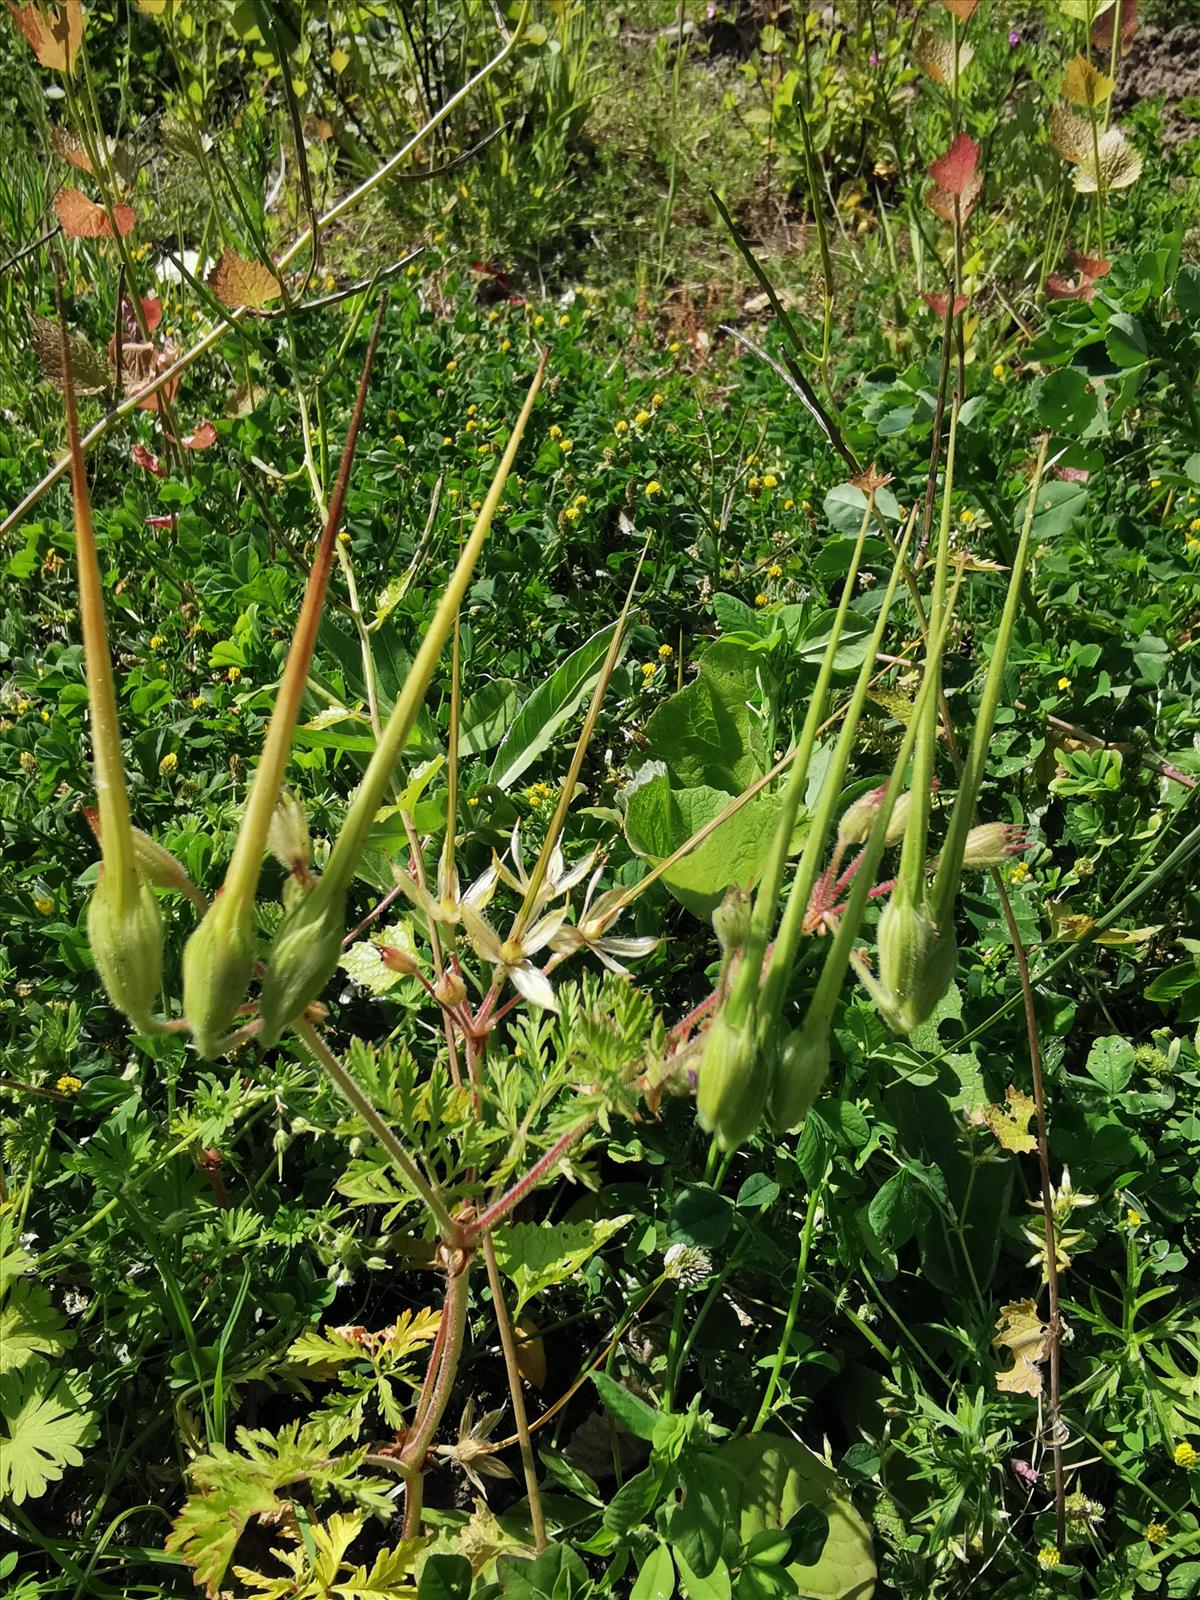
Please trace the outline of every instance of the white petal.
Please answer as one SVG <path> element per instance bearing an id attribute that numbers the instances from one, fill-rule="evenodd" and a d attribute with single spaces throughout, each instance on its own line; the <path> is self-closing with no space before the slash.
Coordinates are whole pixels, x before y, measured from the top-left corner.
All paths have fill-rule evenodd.
<path id="1" fill-rule="evenodd" d="M 462 898 L 463 903 L 470 904 L 473 908 L 481 909 L 488 904 L 494 892 L 498 876 L 497 866 L 493 862 L 470 886 Z"/>
<path id="2" fill-rule="evenodd" d="M 457 919 L 450 913 L 407 873 L 400 873 L 396 879 L 396 886 L 430 921 L 444 924 L 452 922 Z"/>
<path id="3" fill-rule="evenodd" d="M 652 936 L 634 936 L 632 937 L 606 937 L 595 946 L 598 952 L 605 951 L 619 957 L 638 958 L 648 954 L 656 948 L 661 940 Z"/>
<path id="4" fill-rule="evenodd" d="M 521 940 L 522 951 L 526 956 L 530 956 L 549 944 L 566 920 L 567 912 L 565 907 L 550 913 L 532 926 Z"/>
<path id="5" fill-rule="evenodd" d="M 532 962 L 524 961 L 510 969 L 508 974 L 514 986 L 526 1000 L 537 1007 L 557 1013 L 558 1009 L 553 988 L 548 979 Z"/>
<path id="6" fill-rule="evenodd" d="M 493 964 L 502 964 L 503 958 L 499 935 L 474 907 L 464 901 L 461 906 L 463 924 L 473 945 L 482 959 Z"/>
<path id="7" fill-rule="evenodd" d="M 564 894 L 573 889 L 591 869 L 595 853 L 594 851 L 579 861 L 568 871 L 556 879 L 556 885 L 559 893 Z"/>

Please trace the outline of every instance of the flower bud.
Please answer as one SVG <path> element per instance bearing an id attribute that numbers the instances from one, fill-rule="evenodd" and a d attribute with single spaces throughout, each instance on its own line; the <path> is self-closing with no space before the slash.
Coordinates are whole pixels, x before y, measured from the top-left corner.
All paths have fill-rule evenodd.
<path id="1" fill-rule="evenodd" d="M 252 918 L 232 895 L 221 891 L 185 946 L 183 957 L 183 1007 L 197 1050 L 205 1060 L 220 1054 L 239 1008 L 245 1000 L 256 962 L 257 950 Z"/>
<path id="2" fill-rule="evenodd" d="M 886 786 L 881 786 L 863 795 L 848 808 L 839 821 L 837 841 L 840 850 L 844 850 L 867 842 L 884 797 Z M 897 798 L 892 810 L 885 836 L 886 844 L 894 844 L 904 833 L 912 800 L 911 792 L 906 791 Z"/>
<path id="3" fill-rule="evenodd" d="M 760 1061 L 753 1025 L 735 1029 L 721 1012 L 714 1020 L 706 1035 L 699 1075 L 697 1106 L 702 1126 L 711 1131 L 722 1149 L 734 1149 L 752 1135 L 760 1123 L 765 1105 L 769 1076 Z"/>
<path id="4" fill-rule="evenodd" d="M 750 932 L 751 920 L 751 902 L 749 894 L 742 888 L 731 886 L 726 891 L 720 903 L 713 912 L 712 922 L 723 956 L 727 957 L 742 949 Z"/>
<path id="5" fill-rule="evenodd" d="M 1021 827 L 993 822 L 976 826 L 967 833 L 961 865 L 967 869 L 987 869 L 1004 865 L 1009 858 L 1024 851 L 1030 842 Z"/>
<path id="6" fill-rule="evenodd" d="M 419 964 L 409 953 L 398 947 L 390 945 L 383 945 L 378 948 L 381 962 L 388 970 L 404 976 L 416 976 L 420 971 Z"/>
<path id="7" fill-rule="evenodd" d="M 345 894 L 333 892 L 326 879 L 319 880 L 314 888 L 287 913 L 272 943 L 261 988 L 260 1006 L 262 1022 L 259 1042 L 270 1047 L 320 993 L 335 972 L 341 955 L 345 921 Z"/>
<path id="8" fill-rule="evenodd" d="M 908 1034 L 929 1018 L 953 980 L 957 962 L 956 943 L 952 925 L 940 930 L 924 897 L 915 903 L 907 891 L 897 886 L 880 917 L 878 931 L 880 1006 L 884 1019 L 895 1033 Z"/>
<path id="9" fill-rule="evenodd" d="M 828 1026 L 818 1022 L 807 1021 L 803 1026 L 792 1031 L 784 1041 L 776 1061 L 770 1096 L 770 1111 L 773 1127 L 777 1133 L 785 1133 L 799 1127 L 824 1086 L 830 1065 L 830 1043 Z"/>
<path id="10" fill-rule="evenodd" d="M 443 1005 L 449 1007 L 458 1007 L 464 1002 L 467 996 L 466 986 L 460 974 L 452 968 L 447 968 L 434 987 L 434 996 Z"/>
<path id="11" fill-rule="evenodd" d="M 308 880 L 311 860 L 311 845 L 305 812 L 302 804 L 289 790 L 282 790 L 271 817 L 268 831 L 267 846 L 271 854 L 290 875 L 303 882 Z"/>
<path id="12" fill-rule="evenodd" d="M 205 898 L 192 882 L 183 866 L 163 847 L 150 836 L 137 828 L 131 828 L 134 858 L 137 868 L 145 882 L 151 886 L 182 894 L 193 900 L 202 912 L 207 909 Z M 94 807 L 85 807 L 84 814 L 96 837 L 100 838 L 99 813 Z"/>
<path id="13" fill-rule="evenodd" d="M 124 905 L 103 865 L 86 915 L 91 953 L 111 1003 L 141 1032 L 157 1031 L 152 1015 L 161 987 L 162 959 L 162 936 L 160 912 L 152 891 L 135 871 Z"/>

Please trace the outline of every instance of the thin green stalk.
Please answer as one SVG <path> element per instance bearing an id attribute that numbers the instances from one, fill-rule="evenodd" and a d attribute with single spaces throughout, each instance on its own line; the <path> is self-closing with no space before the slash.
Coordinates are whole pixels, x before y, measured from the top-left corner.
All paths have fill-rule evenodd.
<path id="1" fill-rule="evenodd" d="M 791 1294 L 782 1332 L 761 1403 L 751 1431 L 756 1433 L 762 1429 L 771 1413 L 772 1404 L 789 1348 L 798 1312 L 801 1294 L 807 1277 L 808 1261 L 815 1230 L 817 1215 L 824 1193 L 825 1172 L 811 1190 L 800 1237 L 800 1246 Z"/>
<path id="2" fill-rule="evenodd" d="M 301 1017 L 295 1024 L 295 1029 L 334 1087 L 355 1113 L 366 1123 L 375 1139 L 386 1151 L 407 1182 L 424 1202 L 444 1244 L 452 1246 L 457 1242 L 460 1230 L 451 1217 L 439 1188 L 426 1178 L 406 1149 L 342 1064 L 309 1022 Z"/>

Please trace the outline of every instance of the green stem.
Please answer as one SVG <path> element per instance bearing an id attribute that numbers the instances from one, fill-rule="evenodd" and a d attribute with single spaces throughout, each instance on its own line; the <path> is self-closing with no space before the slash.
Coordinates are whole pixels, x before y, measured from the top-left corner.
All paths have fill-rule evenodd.
<path id="1" fill-rule="evenodd" d="M 791 1295 L 780 1340 L 760 1407 L 751 1431 L 759 1432 L 767 1421 L 794 1330 L 802 1291 L 807 1275 L 808 1260 L 815 1229 L 817 1215 L 823 1194 L 825 1174 L 811 1190 L 801 1234 L 800 1247 Z"/>

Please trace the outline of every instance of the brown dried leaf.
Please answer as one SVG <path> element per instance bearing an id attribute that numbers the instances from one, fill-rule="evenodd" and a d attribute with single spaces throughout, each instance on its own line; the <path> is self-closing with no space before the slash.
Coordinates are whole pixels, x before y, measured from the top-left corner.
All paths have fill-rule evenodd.
<path id="1" fill-rule="evenodd" d="M 15 24 L 30 46 L 40 64 L 52 70 L 68 73 L 72 70 L 83 39 L 84 15 L 80 0 L 61 0 L 44 10 L 36 4 L 18 5 L 12 0 L 6 0 Z"/>
<path id="2" fill-rule="evenodd" d="M 916 60 L 923 71 L 934 81 L 943 85 L 952 84 L 954 76 L 954 49 L 951 41 L 929 30 L 922 30 L 917 39 L 915 49 Z M 969 64 L 974 54 L 972 47 L 960 40 L 958 51 L 958 69 L 960 77 Z"/>
<path id="3" fill-rule="evenodd" d="M 1045 291 L 1048 299 L 1055 300 L 1078 299 L 1089 303 L 1095 297 L 1095 287 L 1093 281 L 1086 276 L 1081 276 L 1079 280 L 1074 282 L 1059 274 L 1049 274 L 1045 281 Z"/>
<path id="4" fill-rule="evenodd" d="M 1099 160 L 1097 168 L 1096 153 L 1090 150 L 1081 158 L 1074 176 L 1074 184 L 1077 192 L 1086 194 L 1130 187 L 1140 176 L 1142 169 L 1142 159 L 1136 148 L 1128 142 L 1120 128 L 1113 126 L 1100 137 L 1098 150 Z"/>
<path id="5" fill-rule="evenodd" d="M 51 146 L 61 158 L 74 167 L 90 174 L 94 171 L 91 159 L 78 136 L 71 129 L 61 126 L 53 126 L 50 131 Z M 127 147 L 119 140 L 109 138 L 107 155 L 109 164 L 122 187 L 128 187 L 132 179 L 133 171 L 132 157 Z"/>
<path id="6" fill-rule="evenodd" d="M 922 297 L 925 302 L 940 318 L 944 320 L 947 312 L 948 299 L 945 295 L 935 292 L 927 292 Z M 952 316 L 957 316 L 965 309 L 968 303 L 967 298 L 960 295 L 954 297 Z"/>
<path id="7" fill-rule="evenodd" d="M 1036 1108 L 1034 1100 L 1011 1084 L 1006 1091 L 1005 1105 L 989 1105 L 983 1109 L 983 1119 L 1003 1149 L 1016 1153 L 1029 1153 L 1037 1148 L 1036 1137 L 1028 1131 L 1028 1126 L 1035 1113 Z"/>
<path id="8" fill-rule="evenodd" d="M 1094 47 L 1105 52 L 1111 51 L 1115 19 L 1118 9 L 1120 13 L 1120 39 L 1119 48 L 1121 56 L 1128 53 L 1137 31 L 1138 21 L 1137 0 L 1118 0 L 1118 6 L 1111 6 L 1093 22 L 1092 41 Z"/>
<path id="9" fill-rule="evenodd" d="M 545 1384 L 547 1373 L 547 1360 L 544 1343 L 536 1323 L 526 1314 L 519 1318 L 517 1324 L 516 1363 L 522 1377 L 534 1388 L 540 1390 Z"/>
<path id="10" fill-rule="evenodd" d="M 103 392 L 114 380 L 109 366 L 82 336 L 68 332 L 69 362 L 76 392 L 81 395 Z M 64 386 L 59 328 L 56 321 L 27 311 L 34 351 L 47 381 L 61 391 Z"/>
<path id="11" fill-rule="evenodd" d="M 962 24 L 968 22 L 977 8 L 979 0 L 943 0 L 947 8 Z"/>
<path id="12" fill-rule="evenodd" d="M 166 468 L 157 456 L 153 454 L 146 445 L 139 441 L 134 444 L 131 449 L 131 458 L 136 464 L 157 477 L 166 477 Z"/>
<path id="13" fill-rule="evenodd" d="M 1087 256 L 1068 247 L 1066 253 L 1069 262 L 1080 274 L 1094 280 L 1106 277 L 1111 269 L 1111 262 L 1104 258 L 1095 258 Z"/>
<path id="14" fill-rule="evenodd" d="M 1091 149 L 1091 127 L 1088 119 L 1072 111 L 1061 102 L 1053 107 L 1048 133 L 1049 142 L 1059 155 L 1071 163 L 1078 164 Z"/>
<path id="15" fill-rule="evenodd" d="M 997 1332 L 992 1342 L 993 1348 L 1006 1348 L 1013 1353 L 1014 1366 L 997 1374 L 997 1388 L 1005 1392 L 1026 1394 L 1036 1397 L 1042 1393 L 1042 1376 L 1039 1365 L 1047 1355 L 1048 1327 L 1040 1320 L 1035 1301 L 1026 1300 L 1002 1306 L 997 1322 Z"/>
<path id="16" fill-rule="evenodd" d="M 1083 54 L 1079 52 L 1068 66 L 1062 84 L 1062 95 L 1074 104 L 1093 109 L 1101 107 L 1112 93 L 1115 86 L 1114 80 L 1094 67 Z"/>
<path id="17" fill-rule="evenodd" d="M 136 224 L 136 215 L 128 205 L 113 206 L 111 223 L 107 212 L 78 189 L 67 186 L 61 189 L 54 203 L 54 210 L 67 237 L 86 238 L 114 237 L 113 223 L 120 238 L 126 236 Z"/>
<path id="18" fill-rule="evenodd" d="M 207 285 L 226 306 L 256 309 L 279 297 L 281 289 L 278 279 L 262 263 L 246 260 L 227 246 L 207 278 Z"/>

